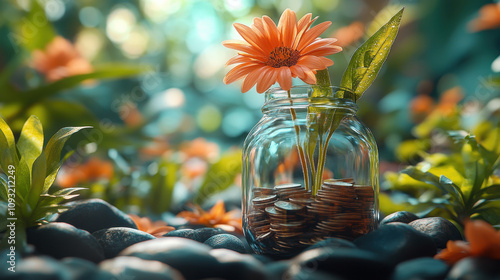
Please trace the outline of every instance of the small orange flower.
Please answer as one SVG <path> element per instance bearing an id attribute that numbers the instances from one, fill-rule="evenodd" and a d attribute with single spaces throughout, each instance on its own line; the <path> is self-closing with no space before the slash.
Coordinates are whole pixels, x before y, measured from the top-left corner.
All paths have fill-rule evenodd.
<path id="1" fill-rule="evenodd" d="M 476 32 L 489 29 L 494 29 L 500 27 L 500 3 L 493 3 L 491 4 L 487 4 L 482 7 L 479 11 L 478 17 L 470 21 L 468 25 L 469 32 Z"/>
<path id="2" fill-rule="evenodd" d="M 448 241 L 447 247 L 435 256 L 436 259 L 440 259 L 450 264 L 453 264 L 457 262 L 461 259 L 470 256 L 480 256 L 495 259 L 500 259 L 500 231 L 496 231 L 489 223 L 481 220 L 476 220 L 474 221 L 466 221 L 464 233 L 468 243 L 460 240 L 458 241 Z"/>
<path id="3" fill-rule="evenodd" d="M 75 75 L 90 73 L 93 69 L 90 63 L 80 55 L 74 46 L 67 40 L 62 37 L 57 36 L 46 46 L 45 50 L 35 50 L 32 54 L 32 65 L 35 69 L 44 74 L 47 80 L 51 82 L 59 80 L 63 78 Z"/>
<path id="4" fill-rule="evenodd" d="M 335 44 L 339 46 L 344 47 L 348 46 L 354 43 L 363 37 L 365 29 L 365 25 L 361 22 L 359 21 L 355 21 L 350 24 L 350 25 L 342 27 L 338 29 L 333 33 L 332 32 L 332 37 L 338 38 L 338 40 Z"/>
<path id="5" fill-rule="evenodd" d="M 237 40 L 229 40 L 222 42 L 225 47 L 237 50 L 238 54 L 229 60 L 226 65 L 239 64 L 228 72 L 224 79 L 224 83 L 228 84 L 240 79 L 245 78 L 241 88 L 241 92 L 247 92 L 257 83 L 257 92 L 262 93 L 277 81 L 283 90 L 289 90 L 292 85 L 292 78 L 298 77 L 307 84 L 316 84 L 316 71 L 325 69 L 329 66 L 333 65 L 333 61 L 324 57 L 339 52 L 343 49 L 333 44 L 338 40 L 334 38 L 317 38 L 331 25 L 330 21 L 321 23 L 314 27 L 309 28 L 317 18 L 312 19 L 312 14 L 307 14 L 297 22 L 296 15 L 292 10 L 288 9 L 283 12 L 277 27 L 270 17 L 254 18 L 253 23 L 250 27 L 237 23 L 233 25 L 245 41 Z"/>
<path id="6" fill-rule="evenodd" d="M 66 188 L 73 187 L 78 184 L 81 183 L 96 181 L 100 179 L 105 179 L 109 180 L 113 177 L 114 171 L 113 164 L 109 161 L 102 160 L 96 157 L 92 157 L 86 162 L 82 164 L 70 167 L 66 167 L 58 174 L 57 179 L 57 184 L 61 187 Z"/>
<path id="7" fill-rule="evenodd" d="M 229 231 L 233 231 L 237 232 L 241 234 L 243 232 L 242 227 L 242 221 L 241 214 L 239 210 L 234 210 L 226 212 L 223 200 L 219 200 L 208 212 L 203 210 L 199 205 L 193 206 L 193 212 L 188 211 L 184 211 L 180 212 L 177 216 L 185 219 L 191 224 L 200 225 L 204 225 L 210 227 L 222 228 L 224 230 Z"/>
<path id="8" fill-rule="evenodd" d="M 136 215 L 132 214 L 129 214 L 129 216 L 134 222 L 137 226 L 138 230 L 140 230 L 150 234 L 156 237 L 161 237 L 165 234 L 171 231 L 175 230 L 175 228 L 171 226 L 167 226 L 169 225 L 165 222 L 163 221 L 158 221 L 152 222 L 152 220 L 146 217 L 140 217 Z"/>
<path id="9" fill-rule="evenodd" d="M 143 116 L 134 103 L 130 102 L 127 102 L 120 106 L 119 112 L 119 116 L 128 127 L 136 127 L 144 123 L 145 121 Z"/>
<path id="10" fill-rule="evenodd" d="M 208 160 L 215 158 L 219 153 L 219 146 L 215 143 L 209 142 L 205 139 L 200 137 L 188 142 L 181 144 L 180 151 L 185 155 L 187 159 L 195 157 L 203 159 Z"/>

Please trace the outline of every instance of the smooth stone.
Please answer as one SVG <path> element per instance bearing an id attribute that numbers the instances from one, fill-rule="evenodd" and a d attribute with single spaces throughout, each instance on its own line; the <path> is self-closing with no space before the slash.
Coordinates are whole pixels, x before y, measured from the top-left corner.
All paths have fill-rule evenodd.
<path id="1" fill-rule="evenodd" d="M 209 253 L 212 248 L 204 244 L 184 238 L 174 237 L 164 237 L 135 244 L 129 247 L 120 253 L 121 256 L 132 256 L 147 260 L 155 260 L 169 265 L 180 272 L 187 280 L 192 279 L 206 278 L 215 277 L 220 274 L 220 263 Z"/>
<path id="2" fill-rule="evenodd" d="M 4 280 L 72 280 L 70 271 L 64 265 L 52 258 L 47 256 L 36 256 L 34 257 L 29 257 L 22 260 L 17 260 L 15 268 L 15 272 L 8 271 L 6 267 L 2 263 L 2 268 L 0 272 L 0 278 Z"/>
<path id="3" fill-rule="evenodd" d="M 104 254 L 105 258 L 112 258 L 118 255 L 121 251 L 130 246 L 137 243 L 149 240 L 155 239 L 154 236 L 145 232 L 135 229 L 123 227 L 113 227 L 115 228 L 104 229 L 97 231 L 92 234 L 97 240 L 104 250 Z"/>
<path id="4" fill-rule="evenodd" d="M 190 238 L 194 240 L 203 243 L 210 238 L 216 235 L 221 234 L 227 234 L 227 232 L 219 228 L 209 228 L 207 227 L 205 228 L 196 229 L 192 238 Z"/>
<path id="5" fill-rule="evenodd" d="M 67 223 L 54 222 L 27 230 L 27 241 L 35 246 L 37 252 L 51 256 L 57 259 L 61 259 L 67 257 L 77 257 L 97 263 L 104 259 L 104 254 L 103 249 L 95 238 L 89 232 L 77 228 Z"/>
<path id="6" fill-rule="evenodd" d="M 441 280 L 445 278 L 450 268 L 447 264 L 440 260 L 428 257 L 423 258 L 418 258 L 403 262 L 397 265 L 392 276 L 391 280 L 405 280 L 409 279 L 432 280 Z"/>
<path id="7" fill-rule="evenodd" d="M 380 223 L 380 225 L 382 225 L 394 222 L 399 222 L 407 224 L 415 220 L 419 219 L 419 217 L 413 213 L 406 211 L 399 211 L 391 214 L 385 217 Z"/>
<path id="8" fill-rule="evenodd" d="M 500 260 L 496 260 L 487 258 L 477 257 L 467 257 L 457 262 L 451 269 L 447 276 L 446 280 L 474 280 L 493 279 L 497 280 L 500 279 Z"/>
<path id="9" fill-rule="evenodd" d="M 221 265 L 221 275 L 218 277 L 228 280 L 265 280 L 267 279 L 265 267 L 260 261 L 256 259 L 252 256 L 247 254 L 241 254 L 232 250 L 224 249 L 214 249 L 209 252 Z"/>
<path id="10" fill-rule="evenodd" d="M 395 223 L 386 224 L 371 232 L 354 240 L 354 244 L 361 249 L 369 251 L 378 254 L 383 258 L 394 265 L 407 260 L 423 257 L 433 257 L 436 253 L 436 247 L 432 238 L 429 236 L 416 230 L 407 224 L 394 222 Z"/>
<path id="11" fill-rule="evenodd" d="M 387 279 L 392 272 L 393 267 L 377 254 L 359 249 L 324 247 L 306 251 L 292 259 L 292 265 L 284 275 L 297 275 L 301 271 L 308 271 L 317 270 L 333 274 L 333 275 L 350 279 L 370 279 L 375 275 L 381 279 Z"/>
<path id="12" fill-rule="evenodd" d="M 194 240 L 195 236 L 195 230 L 191 229 L 179 229 L 168 232 L 162 236 L 164 237 L 178 237 L 185 238 L 189 239 Z"/>
<path id="13" fill-rule="evenodd" d="M 90 199 L 87 200 L 72 202 L 65 204 L 70 207 L 70 208 L 56 217 L 54 221 L 59 222 L 65 222 L 74 226 L 92 233 L 99 230 L 114 227 L 127 227 L 137 229 L 136 225 L 129 216 L 114 206 L 101 199 Z"/>
<path id="14" fill-rule="evenodd" d="M 67 268 L 71 275 L 69 279 L 76 280 L 87 280 L 91 279 L 96 280 L 106 280 L 114 278 L 114 276 L 107 272 L 100 270 L 98 266 L 92 262 L 80 258 L 70 257 L 69 258 L 65 258 L 61 260 L 61 264 Z"/>
<path id="15" fill-rule="evenodd" d="M 122 256 L 103 261 L 99 264 L 99 268 L 110 273 L 115 277 L 112 279 L 137 279 L 160 280 L 184 280 L 184 278 L 180 272 L 161 262 L 152 260 L 145 260 L 135 257 Z"/>
<path id="16" fill-rule="evenodd" d="M 408 224 L 417 230 L 430 236 L 434 240 L 435 244 L 438 249 L 442 249 L 446 248 L 446 245 L 449 240 L 463 240 L 462 236 L 460 232 L 453 223 L 441 217 L 432 217 L 415 220 Z"/>
<path id="17" fill-rule="evenodd" d="M 324 240 L 320 241 L 313 245 L 309 246 L 306 250 L 310 250 L 318 248 L 326 247 L 339 248 L 357 248 L 355 244 L 350 241 L 343 239 L 339 238 L 335 238 L 331 237 L 333 238 L 328 238 Z"/>
<path id="18" fill-rule="evenodd" d="M 291 265 L 291 261 L 289 260 L 282 260 L 278 261 L 272 261 L 266 264 L 266 271 L 268 275 L 268 279 L 271 280 L 275 280 L 287 279 L 286 277 L 285 279 L 285 274 L 290 267 Z"/>
<path id="19" fill-rule="evenodd" d="M 229 234 L 220 234 L 213 236 L 212 236 L 203 243 L 215 249 L 229 249 L 243 254 L 247 252 L 244 245 L 242 241 L 237 237 L 233 235 Z"/>
<path id="20" fill-rule="evenodd" d="M 284 278 L 279 278 L 281 279 L 294 280 L 347 280 L 347 278 L 343 278 L 343 277 L 322 271 L 314 270 L 308 271 L 310 270 L 301 270 L 293 273 L 289 272 L 285 274 Z"/>

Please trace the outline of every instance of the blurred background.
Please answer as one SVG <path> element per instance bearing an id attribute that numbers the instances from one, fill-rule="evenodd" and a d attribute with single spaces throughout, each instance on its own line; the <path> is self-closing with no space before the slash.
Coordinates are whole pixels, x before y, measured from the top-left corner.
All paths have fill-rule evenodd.
<path id="1" fill-rule="evenodd" d="M 497 142 L 489 136 L 492 131 L 498 132 L 500 69 L 500 7 L 495 1 L 441 0 L 374 1 L 306 0 L 106 0 L 9 0 L 0 2 L 0 113 L 17 133 L 29 115 L 36 114 L 43 123 L 47 139 L 60 128 L 66 126 L 92 125 L 94 129 L 84 133 L 69 145 L 77 150 L 62 170 L 57 181 L 58 187 L 83 186 L 90 188 L 83 197 L 100 197 L 132 212 L 158 214 L 181 207 L 183 201 L 214 204 L 213 194 L 222 192 L 229 204 L 239 205 L 240 150 L 247 133 L 260 118 L 264 97 L 253 89 L 242 95 L 239 84 L 223 85 L 222 80 L 228 69 L 223 64 L 236 53 L 221 46 L 223 40 L 239 38 L 231 24 L 237 22 L 250 25 L 253 18 L 268 15 L 276 21 L 286 8 L 294 9 L 299 17 L 307 13 L 333 23 L 323 36 L 338 38 L 343 51 L 330 57 L 336 64 L 329 69 L 334 84 L 338 84 L 352 54 L 360 45 L 402 7 L 406 7 L 401 28 L 391 52 L 377 79 L 359 102 L 358 116 L 373 132 L 379 145 L 382 187 L 388 190 L 395 184 L 386 183 L 385 172 L 397 172 L 409 164 L 416 164 L 428 153 L 440 152 L 452 149 L 442 131 L 461 130 L 476 134 L 478 140 Z"/>

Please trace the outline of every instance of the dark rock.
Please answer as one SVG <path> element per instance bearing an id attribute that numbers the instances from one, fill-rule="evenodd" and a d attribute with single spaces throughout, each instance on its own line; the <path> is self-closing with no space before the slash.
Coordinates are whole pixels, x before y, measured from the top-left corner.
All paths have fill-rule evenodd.
<path id="1" fill-rule="evenodd" d="M 446 245 L 449 240 L 462 240 L 462 236 L 460 232 L 453 223 L 441 217 L 432 217 L 415 220 L 408 224 L 417 230 L 430 236 L 434 241 L 438 249 L 442 249 L 446 248 Z"/>
<path id="2" fill-rule="evenodd" d="M 339 277 L 344 277 L 348 279 L 371 279 L 375 274 L 380 279 L 387 279 L 392 272 L 393 266 L 381 258 L 377 254 L 359 249 L 324 247 L 306 251 L 300 254 L 292 260 L 292 265 L 285 274 L 285 278 L 288 275 L 299 275 L 301 271 L 303 272 L 320 270 L 319 271 L 333 274 Z"/>
<path id="3" fill-rule="evenodd" d="M 122 256 L 101 262 L 99 266 L 101 269 L 110 273 L 115 277 L 112 279 L 137 279 L 160 280 L 183 280 L 184 278 L 180 272 L 165 264 L 158 261 L 150 260 L 144 260 L 139 258 L 133 257 Z"/>
<path id="4" fill-rule="evenodd" d="M 276 261 L 267 263 L 266 266 L 266 271 L 268 275 L 268 279 L 273 279 L 271 280 L 278 279 L 286 279 L 285 274 L 290 267 L 291 265 L 291 261 L 289 260 L 283 260 L 279 261 Z"/>
<path id="5" fill-rule="evenodd" d="M 474 280 L 493 279 L 497 280 L 500 279 L 500 260 L 496 260 L 492 259 L 476 257 L 469 257 L 461 260 L 454 265 L 447 276 L 446 280 Z"/>
<path id="6" fill-rule="evenodd" d="M 8 271 L 3 264 L 0 273 L 0 279 L 5 280 L 67 280 L 71 279 L 71 274 L 67 268 L 59 262 L 47 256 L 38 256 L 36 257 L 29 257 L 25 259 L 21 260 L 16 263 L 15 272 Z"/>
<path id="7" fill-rule="evenodd" d="M 103 249 L 105 258 L 112 258 L 118 255 L 121 251 L 130 246 L 137 243 L 144 241 L 155 239 L 155 237 L 145 232 L 135 229 L 123 227 L 113 227 L 115 228 L 104 229 L 94 232 L 92 235 L 96 238 Z"/>
<path id="8" fill-rule="evenodd" d="M 220 234 L 224 234 L 227 233 L 227 232 L 219 228 L 209 228 L 205 227 L 205 228 L 196 229 L 194 234 L 192 238 L 189 238 L 202 243 L 203 243 L 207 240 L 213 236 Z"/>
<path id="9" fill-rule="evenodd" d="M 314 270 L 298 270 L 300 271 L 291 272 L 287 272 L 284 277 L 279 279 L 296 280 L 346 280 L 349 278 L 343 278 L 343 277 L 322 271 Z"/>
<path id="10" fill-rule="evenodd" d="M 445 278 L 450 268 L 447 264 L 440 260 L 435 259 L 433 258 L 428 257 L 424 258 L 419 258 L 403 262 L 397 265 L 392 276 L 391 280 L 406 280 L 410 279 L 429 280 L 441 280 Z"/>
<path id="11" fill-rule="evenodd" d="M 191 229 L 179 229 L 168 232 L 162 236 L 166 237 L 178 237 L 185 238 L 189 239 L 194 240 L 195 236 L 195 230 Z"/>
<path id="12" fill-rule="evenodd" d="M 436 253 L 436 247 L 432 238 L 431 237 L 416 230 L 412 227 L 406 224 L 400 223 L 389 223 L 391 224 L 386 224 L 371 232 L 354 240 L 354 244 L 360 248 L 380 255 L 392 264 L 396 264 L 408 260 L 421 257 L 433 257 Z"/>
<path id="13" fill-rule="evenodd" d="M 340 248 L 357 248 L 355 244 L 350 241 L 344 239 L 336 238 L 327 238 L 327 239 L 320 241 L 313 245 L 308 247 L 306 250 L 308 250 L 325 247 Z"/>
<path id="14" fill-rule="evenodd" d="M 27 230 L 27 242 L 35 246 L 37 252 L 51 256 L 58 259 L 66 257 L 77 257 L 97 263 L 104 259 L 104 253 L 102 248 L 97 241 L 89 232 L 76 228 L 70 224 L 55 222 Z"/>
<path id="15" fill-rule="evenodd" d="M 112 205 L 100 199 L 90 199 L 87 200 L 72 202 L 65 204 L 71 207 L 66 211 L 58 215 L 54 221 L 59 222 L 65 222 L 74 226 L 92 233 L 98 230 L 114 227 L 128 227 L 137 229 L 137 227 L 130 217 Z"/>
<path id="16" fill-rule="evenodd" d="M 66 258 L 62 259 L 61 264 L 68 269 L 70 275 L 69 279 L 74 280 L 87 280 L 91 279 L 96 280 L 105 280 L 112 279 L 114 276 L 108 272 L 100 270 L 97 265 L 89 261 L 79 258 L 69 257 L 71 258 Z"/>
<path id="17" fill-rule="evenodd" d="M 147 260 L 156 260 L 169 265 L 180 272 L 187 280 L 194 279 L 215 277 L 220 274 L 220 264 L 210 253 L 211 247 L 195 241 L 184 238 L 172 237 L 165 237 L 138 243 L 129 247 L 120 253 L 121 256 L 132 256 Z"/>
<path id="18" fill-rule="evenodd" d="M 259 261 L 252 256 L 247 254 L 241 254 L 236 252 L 232 250 L 224 249 L 214 249 L 210 251 L 210 254 L 218 260 L 221 265 L 221 274 L 217 277 L 229 280 L 233 279 L 236 280 L 263 280 L 267 279 L 265 270 L 265 266 Z"/>
<path id="19" fill-rule="evenodd" d="M 213 236 L 212 236 L 203 243 L 215 249 L 228 249 L 241 253 L 246 253 L 246 250 L 244 245 L 242 241 L 237 237 L 233 235 L 229 234 L 220 234 Z"/>
<path id="20" fill-rule="evenodd" d="M 391 214 L 385 217 L 380 223 L 380 225 L 382 225 L 394 222 L 399 222 L 408 224 L 409 223 L 415 220 L 419 219 L 420 218 L 416 215 L 410 212 L 406 211 L 399 211 Z"/>

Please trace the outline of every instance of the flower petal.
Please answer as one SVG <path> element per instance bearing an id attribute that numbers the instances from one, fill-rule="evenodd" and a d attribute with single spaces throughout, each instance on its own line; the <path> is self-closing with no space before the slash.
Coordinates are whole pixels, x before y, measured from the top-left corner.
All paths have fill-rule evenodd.
<path id="1" fill-rule="evenodd" d="M 264 54 L 262 49 L 260 46 L 260 42 L 258 39 L 258 37 L 253 30 L 249 27 L 245 25 L 238 23 L 234 23 L 233 25 L 237 32 L 253 47 Z"/>
<path id="2" fill-rule="evenodd" d="M 277 47 L 275 46 L 279 46 L 279 32 L 277 27 L 273 20 L 267 16 L 263 16 L 264 26 L 267 32 L 268 38 L 271 45 L 272 46 Z"/>
<path id="3" fill-rule="evenodd" d="M 242 94 L 250 90 L 258 81 L 262 73 L 262 68 L 258 68 L 249 73 L 245 78 L 241 87 Z"/>
<path id="4" fill-rule="evenodd" d="M 277 80 L 278 69 L 277 69 L 267 66 L 268 67 L 266 72 L 264 74 L 264 71 L 260 80 L 257 84 L 257 91 L 258 93 L 262 93 L 269 89 L 271 85 L 273 85 Z"/>
<path id="5" fill-rule="evenodd" d="M 321 58 L 314 56 L 308 55 L 300 58 L 299 59 L 297 63 L 297 64 L 305 66 L 311 69 L 312 70 L 322 70 L 326 68 L 325 64 L 324 63 Z"/>
<path id="6" fill-rule="evenodd" d="M 291 47 L 295 34 L 296 36 L 297 30 L 297 25 L 295 12 L 289 9 L 286 9 L 281 16 L 278 25 L 278 31 L 279 29 L 281 43 L 286 47 Z"/>
<path id="7" fill-rule="evenodd" d="M 496 232 L 494 228 L 488 223 L 484 221 L 480 220 L 476 220 L 474 221 L 469 221 L 465 223 L 465 229 L 464 231 L 466 239 L 470 242 L 471 252 L 474 255 L 481 255 L 488 251 L 491 245 L 491 243 L 495 238 Z"/>
<path id="8" fill-rule="evenodd" d="M 262 52 L 250 45 L 245 42 L 238 40 L 227 40 L 222 42 L 223 46 L 224 46 L 228 48 L 247 53 L 253 55 L 257 57 L 265 57 L 265 56 Z"/>
<path id="9" fill-rule="evenodd" d="M 322 33 L 333 23 L 329 21 L 318 24 L 307 31 L 306 32 L 302 37 L 298 45 L 297 49 L 300 51 L 312 42 Z"/>
<path id="10" fill-rule="evenodd" d="M 292 80 L 291 71 L 289 67 L 284 66 L 278 69 L 279 71 L 277 78 L 277 80 L 283 90 L 290 90 L 292 85 Z"/>
<path id="11" fill-rule="evenodd" d="M 259 64 L 251 63 L 244 63 L 236 66 L 227 73 L 223 80 L 224 84 L 229 84 L 233 82 L 243 78 L 249 73 L 254 70 L 263 67 Z"/>

